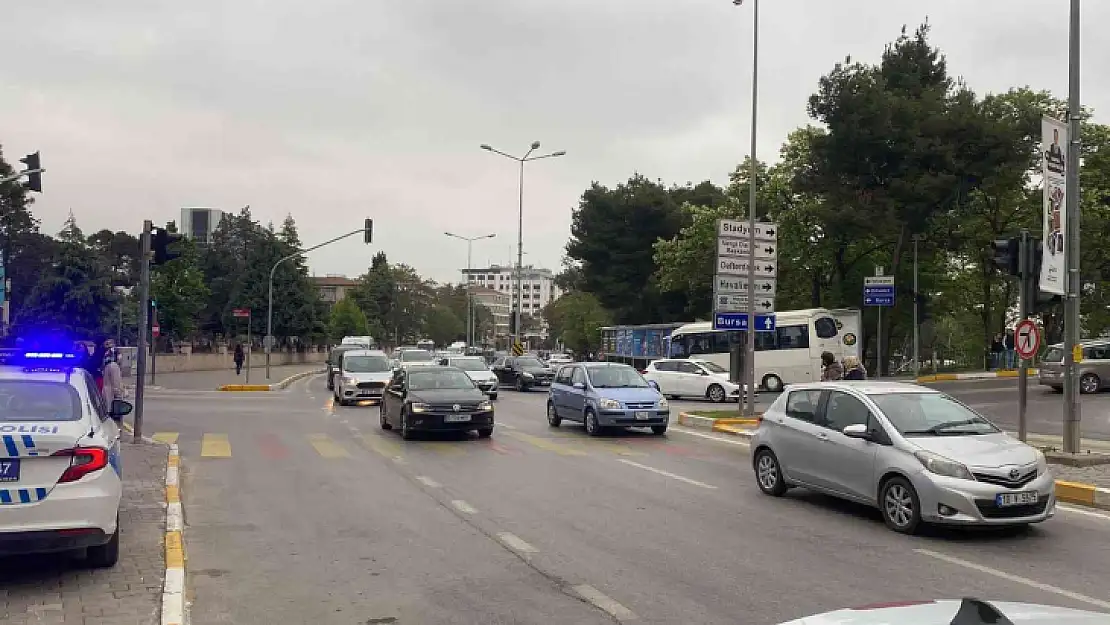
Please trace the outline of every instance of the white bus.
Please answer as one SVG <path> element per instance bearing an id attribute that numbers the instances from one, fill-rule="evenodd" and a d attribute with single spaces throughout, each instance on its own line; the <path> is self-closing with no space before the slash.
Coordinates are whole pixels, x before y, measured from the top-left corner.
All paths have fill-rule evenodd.
<path id="1" fill-rule="evenodd" d="M 781 391 L 784 384 L 799 383 L 820 380 L 822 371 L 821 354 L 827 350 L 841 360 L 845 355 L 856 355 L 854 336 L 849 348 L 839 336 L 840 326 L 834 313 L 824 308 L 780 312 L 776 313 L 776 331 L 756 333 L 756 379 L 760 386 L 770 392 Z M 684 325 L 674 330 L 670 338 L 669 355 L 676 358 L 693 357 L 714 362 L 727 370 L 730 366 L 729 333 L 724 330 L 714 330 L 711 322 L 697 322 Z"/>

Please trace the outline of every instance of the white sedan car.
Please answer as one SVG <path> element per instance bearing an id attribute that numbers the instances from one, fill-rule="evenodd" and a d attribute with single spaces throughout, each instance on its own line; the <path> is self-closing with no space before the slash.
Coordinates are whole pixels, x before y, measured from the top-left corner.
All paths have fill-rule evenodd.
<path id="1" fill-rule="evenodd" d="M 12 356 L 13 361 L 0 364 L 0 555 L 6 555 L 84 550 L 88 565 L 99 568 L 114 567 L 119 557 L 119 511 L 122 491 L 119 425 L 116 421 L 131 412 L 132 404 L 117 399 L 109 409 L 104 405 L 94 380 L 85 370 L 72 368 L 78 363 L 72 354 L 38 352 Z"/>
<path id="2" fill-rule="evenodd" d="M 729 381 L 729 371 L 710 361 L 691 359 L 661 359 L 651 362 L 642 373 L 645 378 L 656 383 L 663 395 L 673 398 L 685 396 L 707 398 L 714 402 L 739 401 L 741 386 Z"/>

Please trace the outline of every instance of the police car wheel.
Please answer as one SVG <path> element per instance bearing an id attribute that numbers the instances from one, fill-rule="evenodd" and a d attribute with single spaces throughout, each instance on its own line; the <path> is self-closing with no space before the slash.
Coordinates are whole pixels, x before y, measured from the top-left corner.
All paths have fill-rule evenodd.
<path id="1" fill-rule="evenodd" d="M 112 568 L 117 564 L 119 557 L 120 528 L 117 515 L 117 525 L 116 530 L 108 542 L 102 545 L 87 548 L 86 553 L 86 562 L 89 567 L 94 568 Z"/>

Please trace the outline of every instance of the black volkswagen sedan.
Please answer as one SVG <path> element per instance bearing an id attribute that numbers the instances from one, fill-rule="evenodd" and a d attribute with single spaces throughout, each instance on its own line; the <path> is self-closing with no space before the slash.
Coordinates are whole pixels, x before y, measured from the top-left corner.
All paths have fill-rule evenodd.
<path id="1" fill-rule="evenodd" d="M 430 365 L 396 370 L 380 406 L 380 424 L 385 431 L 398 427 L 403 439 L 410 440 L 417 431 L 462 431 L 477 430 L 479 437 L 486 438 L 492 435 L 494 427 L 494 408 L 490 401 L 465 372 L 455 367 Z"/>

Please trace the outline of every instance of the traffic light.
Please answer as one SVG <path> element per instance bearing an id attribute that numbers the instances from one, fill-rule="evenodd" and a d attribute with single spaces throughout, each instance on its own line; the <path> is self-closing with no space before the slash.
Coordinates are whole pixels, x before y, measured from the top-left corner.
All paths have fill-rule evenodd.
<path id="1" fill-rule="evenodd" d="M 26 185 L 29 190 L 40 193 L 42 192 L 42 181 L 41 172 L 36 171 L 41 169 L 40 152 L 35 152 L 20 159 L 21 162 L 25 164 L 27 170 L 33 171 L 27 175 L 28 179 Z"/>
<path id="2" fill-rule="evenodd" d="M 183 237 L 183 235 L 175 234 L 164 228 L 156 228 L 153 233 L 152 242 L 152 249 L 154 253 L 153 265 L 161 265 L 180 257 L 181 253 L 176 247 Z"/>
<path id="3" fill-rule="evenodd" d="M 373 227 L 373 219 L 367 218 L 364 223 L 364 242 L 369 245 L 372 241 Z"/>
<path id="4" fill-rule="evenodd" d="M 1017 277 L 1020 273 L 1019 261 L 1020 239 L 1016 238 L 1000 239 L 991 242 L 992 256 L 993 264 L 1004 274 Z"/>

